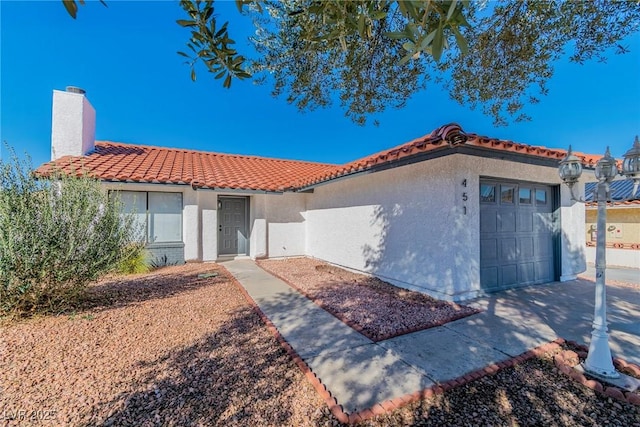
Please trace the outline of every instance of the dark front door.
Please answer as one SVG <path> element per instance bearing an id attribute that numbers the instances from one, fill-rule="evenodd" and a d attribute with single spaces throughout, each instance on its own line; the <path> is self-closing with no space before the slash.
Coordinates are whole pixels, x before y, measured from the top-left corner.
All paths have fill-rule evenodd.
<path id="1" fill-rule="evenodd" d="M 219 204 L 220 208 L 218 213 L 219 223 L 219 255 L 246 255 L 248 247 L 247 218 L 247 198 L 231 198 L 219 197 Z"/>
<path id="2" fill-rule="evenodd" d="M 544 283 L 553 281 L 555 277 L 554 264 L 554 236 L 556 232 L 556 223 L 553 211 L 552 188 L 541 184 L 492 181 L 481 181 L 480 190 L 480 247 L 481 287 L 489 292 L 521 285 Z"/>

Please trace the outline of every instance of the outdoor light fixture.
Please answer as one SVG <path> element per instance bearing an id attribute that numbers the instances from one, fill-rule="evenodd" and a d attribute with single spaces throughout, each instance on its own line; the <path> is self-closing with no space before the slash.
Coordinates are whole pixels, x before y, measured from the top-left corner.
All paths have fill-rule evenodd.
<path id="1" fill-rule="evenodd" d="M 610 154 L 608 146 L 604 156 L 597 163 L 595 169 L 595 175 L 598 180 L 593 200 L 597 201 L 597 208 L 596 276 L 595 301 L 593 328 L 589 350 L 587 358 L 583 365 L 586 372 L 597 377 L 613 379 L 621 377 L 613 365 L 609 344 L 606 315 L 606 292 L 605 281 L 606 259 L 606 203 L 609 198 L 609 184 L 619 173 L 627 178 L 635 181 L 631 194 L 622 200 L 632 200 L 636 198 L 636 194 L 640 180 L 640 143 L 636 135 L 633 147 L 625 154 L 621 172 L 618 171 L 616 160 Z M 582 172 L 581 160 L 572 153 L 570 146 L 567 155 L 560 163 L 558 170 L 561 179 L 570 188 L 572 200 L 584 203 L 584 200 L 576 198 L 573 191 L 573 187 L 579 179 Z"/>
<path id="2" fill-rule="evenodd" d="M 582 173 L 582 163 L 580 159 L 573 154 L 571 146 L 570 145 L 566 156 L 560 163 L 559 170 L 559 174 L 564 183 L 568 185 L 571 189 L 579 179 Z"/>
<path id="3" fill-rule="evenodd" d="M 625 153 L 624 158 L 622 165 L 622 169 L 621 174 L 634 181 L 634 186 L 632 191 L 632 195 L 635 195 L 638 189 L 638 185 L 640 184 L 640 140 L 636 135 L 633 147 Z"/>

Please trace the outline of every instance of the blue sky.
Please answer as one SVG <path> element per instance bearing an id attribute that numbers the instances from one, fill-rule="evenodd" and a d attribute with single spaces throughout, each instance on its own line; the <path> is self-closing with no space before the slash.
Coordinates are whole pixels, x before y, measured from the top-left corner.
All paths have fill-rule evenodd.
<path id="1" fill-rule="evenodd" d="M 184 15 L 176 2 L 130 2 L 108 1 L 108 9 L 93 1 L 80 8 L 77 21 L 70 18 L 59 0 L 44 2 L 0 2 L 0 83 L 0 138 L 21 153 L 27 151 L 36 166 L 49 160 L 52 90 L 72 85 L 84 88 L 97 113 L 96 139 L 133 143 L 336 163 L 343 163 L 416 138 L 448 122 L 457 122 L 467 131 L 529 144 L 565 149 L 570 144 L 578 151 L 601 154 L 607 144 L 618 158 L 630 147 L 636 134 L 640 134 L 640 37 L 638 33 L 623 42 L 632 52 L 625 55 L 610 55 L 607 63 L 572 64 L 567 61 L 558 63 L 555 74 L 549 85 L 550 93 L 537 104 L 526 109 L 533 121 L 495 128 L 491 118 L 453 102 L 435 84 L 413 97 L 402 110 L 390 110 L 376 117 L 381 125 L 358 126 L 345 117 L 339 107 L 302 113 L 281 98 L 272 98 L 269 87 L 235 81 L 230 90 L 225 89 L 207 73 L 201 72 L 195 84 L 190 80 L 189 69 L 175 52 L 184 48 L 189 33 L 174 23 Z M 249 21 L 238 14 L 231 2 L 218 6 L 221 15 L 231 21 L 230 28 L 234 38 L 251 31 Z"/>

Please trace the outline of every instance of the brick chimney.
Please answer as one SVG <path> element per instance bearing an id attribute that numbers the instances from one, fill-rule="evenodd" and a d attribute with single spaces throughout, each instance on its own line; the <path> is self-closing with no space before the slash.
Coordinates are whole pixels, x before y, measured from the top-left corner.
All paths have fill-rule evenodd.
<path id="1" fill-rule="evenodd" d="M 95 141 L 95 134 L 96 112 L 88 100 L 84 90 L 76 87 L 68 86 L 65 91 L 53 90 L 52 125 L 51 144 L 52 142 L 51 161 L 68 155 L 77 156 L 82 156 L 93 150 Z"/>

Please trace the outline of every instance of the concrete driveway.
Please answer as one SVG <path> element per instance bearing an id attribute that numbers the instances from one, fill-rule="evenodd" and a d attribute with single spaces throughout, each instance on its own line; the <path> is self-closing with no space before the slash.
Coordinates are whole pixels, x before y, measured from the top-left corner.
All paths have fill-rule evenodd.
<path id="1" fill-rule="evenodd" d="M 495 342 L 499 337 L 494 336 L 503 330 L 510 331 L 509 337 L 528 334 L 534 337 L 545 337 L 552 339 L 559 337 L 588 345 L 592 328 L 595 294 L 595 284 L 586 280 L 580 279 L 568 282 L 549 284 L 502 292 L 468 302 L 468 304 L 486 310 L 482 313 L 453 323 L 446 326 L 462 330 L 466 329 L 476 335 L 485 336 L 489 342 Z M 607 304 L 611 351 L 614 357 L 619 357 L 636 364 L 640 364 L 640 287 L 628 287 L 607 285 Z"/>

